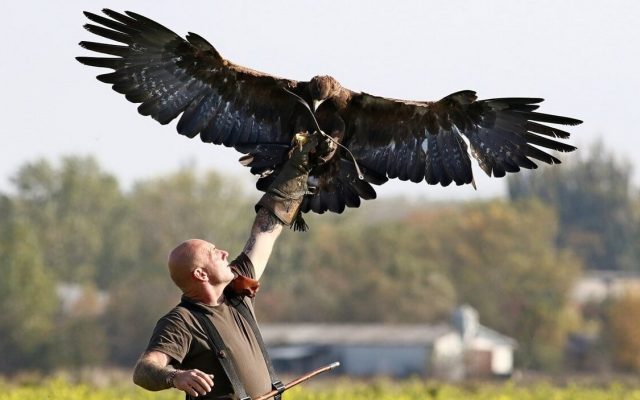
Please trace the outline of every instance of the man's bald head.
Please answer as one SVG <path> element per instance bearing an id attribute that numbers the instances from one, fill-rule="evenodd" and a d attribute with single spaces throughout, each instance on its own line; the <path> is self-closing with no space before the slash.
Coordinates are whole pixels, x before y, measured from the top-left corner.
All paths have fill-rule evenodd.
<path id="1" fill-rule="evenodd" d="M 170 252 L 168 260 L 168 265 L 171 278 L 178 287 L 184 291 L 192 281 L 191 277 L 194 270 L 198 268 L 205 268 L 207 261 L 207 247 L 209 243 L 200 239 L 191 239 L 181 243 Z"/>

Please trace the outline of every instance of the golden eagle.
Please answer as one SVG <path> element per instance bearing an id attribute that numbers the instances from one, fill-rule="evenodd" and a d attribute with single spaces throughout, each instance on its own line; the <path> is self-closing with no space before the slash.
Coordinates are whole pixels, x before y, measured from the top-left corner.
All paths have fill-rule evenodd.
<path id="1" fill-rule="evenodd" d="M 119 13 L 105 8 L 103 17 L 86 11 L 85 16 L 93 22 L 84 26 L 89 32 L 119 43 L 111 44 L 84 41 L 79 44 L 88 50 L 114 57 L 77 57 L 85 65 L 109 68 L 114 71 L 96 77 L 138 105 L 139 114 L 150 116 L 164 125 L 180 116 L 177 127 L 179 133 L 193 139 L 198 133 L 203 142 L 226 145 L 246 154 L 240 161 L 259 177 L 257 188 L 264 191 L 286 159 L 296 132 L 317 130 L 317 126 L 342 145 L 329 160 L 313 168 L 308 183 L 317 189 L 305 196 L 301 210 L 322 213 L 328 210 L 339 213 L 346 207 L 359 207 L 361 199 L 372 199 L 377 196 L 371 184 L 379 185 L 391 178 L 448 186 L 452 181 L 458 185 L 474 183 L 469 152 L 489 176 L 501 177 L 510 172 L 538 167 L 532 158 L 549 164 L 561 163 L 558 159 L 540 148 L 564 152 L 572 151 L 576 148 L 551 138 L 569 138 L 569 133 L 544 124 L 577 125 L 581 120 L 535 112 L 542 98 L 503 98 L 478 100 L 474 91 L 466 90 L 451 94 L 438 101 L 409 101 L 379 97 L 343 88 L 332 76 L 317 76 L 306 82 L 283 79 L 235 64 L 223 58 L 214 47 L 199 35 L 190 32 L 184 39 L 155 21 L 133 12 Z"/>

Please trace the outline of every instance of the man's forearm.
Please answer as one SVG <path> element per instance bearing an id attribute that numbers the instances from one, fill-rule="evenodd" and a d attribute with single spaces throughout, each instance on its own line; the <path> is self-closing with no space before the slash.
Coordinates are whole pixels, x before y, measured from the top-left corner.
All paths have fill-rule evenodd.
<path id="1" fill-rule="evenodd" d="M 254 248 L 258 235 L 265 233 L 271 233 L 277 230 L 281 230 L 283 223 L 269 211 L 264 208 L 260 208 L 257 212 L 251 231 L 250 237 L 245 246 L 243 252 L 246 254 L 250 253 Z"/>
<path id="2" fill-rule="evenodd" d="M 144 354 L 136 365 L 133 377 L 134 383 L 150 391 L 157 391 L 173 387 L 183 391 L 193 397 L 196 397 L 210 392 L 214 386 L 213 375 L 209 375 L 197 369 L 185 370 L 177 370 L 169 366 L 170 357 L 160 352 L 155 352 L 151 351 Z"/>
<path id="3" fill-rule="evenodd" d="M 171 388 L 170 382 L 167 382 L 167 378 L 174 368 L 170 366 L 163 366 L 158 364 L 152 360 L 142 358 L 136 365 L 133 376 L 133 380 L 135 384 L 151 391 L 156 391 Z"/>
<path id="4" fill-rule="evenodd" d="M 256 279 L 259 279 L 264 269 L 269 258 L 274 244 L 283 229 L 283 223 L 277 218 L 267 209 L 262 207 L 258 209 L 251 231 L 250 236 L 245 246 L 243 252 L 252 260 L 256 275 Z"/>

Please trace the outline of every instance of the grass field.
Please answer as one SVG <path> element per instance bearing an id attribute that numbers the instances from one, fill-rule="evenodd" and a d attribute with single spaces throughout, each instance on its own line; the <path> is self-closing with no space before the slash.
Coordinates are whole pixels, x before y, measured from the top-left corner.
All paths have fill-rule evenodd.
<path id="1" fill-rule="evenodd" d="M 346 381 L 333 381 L 325 385 L 315 385 L 311 388 L 307 387 L 297 387 L 288 392 L 284 398 L 288 400 L 363 400 L 367 399 L 388 400 L 430 399 L 447 400 L 567 400 L 571 399 L 590 400 L 640 400 L 640 388 L 614 384 L 603 387 L 593 387 L 574 385 L 559 387 L 546 384 L 537 384 L 520 387 L 511 383 L 503 384 L 483 384 L 459 386 L 444 384 L 432 384 L 419 381 L 409 381 L 398 383 L 387 381 L 378 381 L 365 383 L 352 382 Z M 163 400 L 179 400 L 184 398 L 183 394 L 175 390 L 168 390 L 160 392 L 149 392 L 135 387 L 131 384 L 108 388 L 98 388 L 82 384 L 71 384 L 61 379 L 54 379 L 35 384 L 24 384 L 18 385 L 0 382 L 0 400 L 142 400 L 146 399 Z"/>

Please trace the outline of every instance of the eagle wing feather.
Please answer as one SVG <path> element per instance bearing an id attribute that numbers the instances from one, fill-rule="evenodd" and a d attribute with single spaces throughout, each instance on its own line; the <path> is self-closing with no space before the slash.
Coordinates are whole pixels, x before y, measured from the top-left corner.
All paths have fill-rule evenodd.
<path id="1" fill-rule="evenodd" d="M 469 152 L 476 158 L 482 170 L 490 176 L 502 177 L 508 172 L 516 172 L 523 168 L 532 169 L 538 166 L 532 159 L 551 164 L 560 163 L 559 159 L 545 151 L 550 150 L 564 152 L 573 151 L 575 147 L 549 138 L 567 138 L 569 133 L 543 124 L 576 125 L 582 122 L 572 118 L 534 112 L 543 98 L 505 98 L 477 100 L 475 92 L 467 90 L 454 93 L 436 102 L 398 100 L 352 92 L 350 104 L 345 109 L 343 117 L 348 123 L 344 142 L 362 165 L 388 177 L 417 182 L 424 180 L 429 184 L 439 184 L 446 186 L 453 182 L 459 185 L 473 183 L 473 176 Z"/>
<path id="2" fill-rule="evenodd" d="M 140 103 L 138 110 L 140 114 L 150 116 L 162 124 L 167 124 L 180 116 L 177 127 L 179 133 L 192 138 L 199 134 L 202 141 L 234 147 L 242 146 L 245 151 L 260 143 L 291 143 L 292 117 L 298 104 L 292 97 L 283 91 L 282 86 L 295 91 L 301 84 L 295 81 L 276 77 L 240 66 L 225 60 L 211 44 L 195 33 L 189 33 L 185 39 L 153 20 L 129 11 L 122 14 L 105 8 L 106 17 L 88 12 L 84 14 L 96 24 L 88 24 L 84 27 L 92 33 L 120 44 L 108 44 L 84 41 L 79 44 L 89 50 L 113 57 L 77 57 L 78 61 L 91 66 L 109 68 L 115 71 L 97 76 L 100 81 L 110 84 L 115 91 L 125 95 L 130 102 Z"/>

